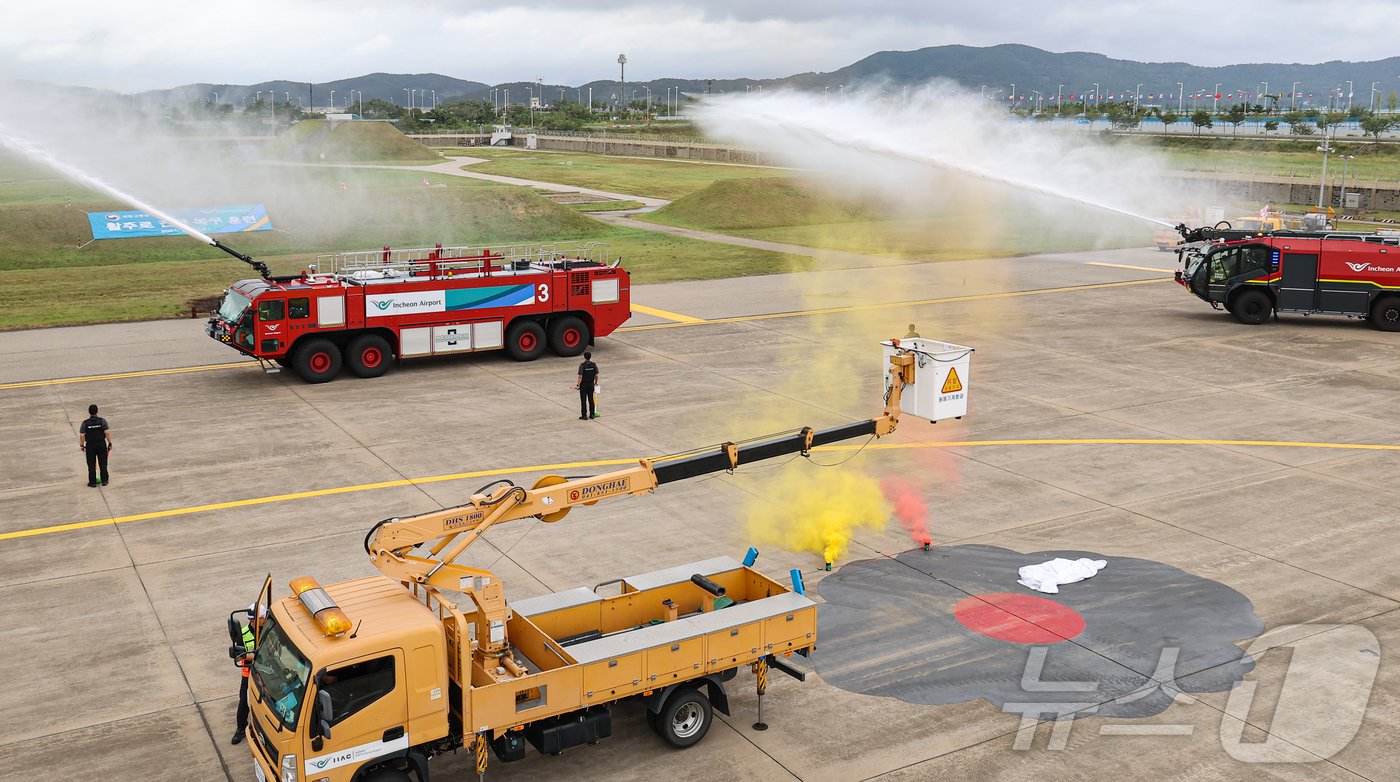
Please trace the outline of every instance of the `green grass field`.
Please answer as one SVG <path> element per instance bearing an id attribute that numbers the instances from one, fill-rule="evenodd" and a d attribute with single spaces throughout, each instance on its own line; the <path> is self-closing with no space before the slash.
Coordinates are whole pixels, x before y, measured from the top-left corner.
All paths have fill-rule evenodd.
<path id="1" fill-rule="evenodd" d="M 294 273 L 324 253 L 408 246 L 607 242 L 609 257 L 620 257 L 638 282 L 764 274 L 807 268 L 809 259 L 609 226 L 585 216 L 584 209 L 601 205 L 558 205 L 533 190 L 452 176 L 428 174 L 422 172 L 312 165 L 233 167 L 213 182 L 194 176 L 181 183 L 165 183 L 166 192 L 147 199 L 170 208 L 246 202 L 265 202 L 274 221 L 275 231 L 220 236 L 225 243 L 268 264 L 278 274 Z M 187 316 L 192 301 L 216 295 L 231 282 L 251 276 L 253 271 L 233 258 L 194 239 L 180 236 L 93 241 L 85 212 L 130 208 L 11 157 L 0 158 L 0 329 Z"/>
<path id="2" fill-rule="evenodd" d="M 705 188 L 715 181 L 783 176 L 782 170 L 755 167 L 683 162 L 560 152 L 537 152 L 476 148 L 469 155 L 489 161 L 468 166 L 473 172 L 524 178 L 621 193 L 673 200 Z"/>

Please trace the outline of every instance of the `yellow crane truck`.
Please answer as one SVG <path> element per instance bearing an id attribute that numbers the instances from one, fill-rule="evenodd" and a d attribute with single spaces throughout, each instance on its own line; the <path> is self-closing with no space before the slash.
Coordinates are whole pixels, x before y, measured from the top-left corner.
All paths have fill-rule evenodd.
<path id="1" fill-rule="evenodd" d="M 760 703 L 769 668 L 804 678 L 782 658 L 813 651 L 816 641 L 816 603 L 803 594 L 798 571 L 792 589 L 752 568 L 754 551 L 741 563 L 724 556 L 620 579 L 620 593 L 605 597 L 583 587 L 508 603 L 502 582 L 489 571 L 453 563 L 468 546 L 494 525 L 527 518 L 558 522 L 575 506 L 649 492 L 662 484 L 784 455 L 803 454 L 822 444 L 895 431 L 901 409 L 901 392 L 924 362 L 914 340 L 890 340 L 886 411 L 878 418 L 819 431 L 808 428 L 790 434 L 638 463 L 618 471 L 586 478 L 542 477 L 529 489 L 502 480 L 483 488 L 460 507 L 377 522 L 366 536 L 365 550 L 382 574 L 321 587 L 311 578 L 294 579 L 288 596 L 272 600 L 270 576 L 259 593 L 254 623 L 257 647 L 251 664 L 249 742 L 258 779 L 285 782 L 428 782 L 430 758 L 465 747 L 474 753 L 477 773 L 484 776 L 489 748 L 504 762 L 523 758 L 526 741 L 549 755 L 611 735 L 611 703 L 640 700 L 650 724 L 670 745 L 687 748 L 704 738 L 715 710 L 729 714 L 723 683 L 748 664 L 757 675 Z M 236 654 L 242 654 L 235 621 L 229 620 Z"/>

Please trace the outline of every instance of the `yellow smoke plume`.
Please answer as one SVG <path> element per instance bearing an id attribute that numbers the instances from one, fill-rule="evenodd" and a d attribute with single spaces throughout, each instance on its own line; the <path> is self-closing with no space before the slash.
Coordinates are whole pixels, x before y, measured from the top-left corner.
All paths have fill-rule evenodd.
<path id="1" fill-rule="evenodd" d="M 883 529 L 891 516 L 891 508 L 875 479 L 848 468 L 826 470 L 799 463 L 781 471 L 778 477 L 765 485 L 765 502 L 750 503 L 746 510 L 746 524 L 750 540 L 755 543 L 773 545 L 795 551 L 809 551 L 821 554 L 827 563 L 833 563 L 844 556 L 854 533 L 862 529 L 878 531 Z"/>

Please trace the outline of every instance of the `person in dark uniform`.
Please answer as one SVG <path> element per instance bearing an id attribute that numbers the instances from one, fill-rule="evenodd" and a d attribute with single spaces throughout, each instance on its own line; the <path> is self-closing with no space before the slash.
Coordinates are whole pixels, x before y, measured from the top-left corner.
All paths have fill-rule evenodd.
<path id="1" fill-rule="evenodd" d="M 599 368 L 591 359 L 591 352 L 585 352 L 583 362 L 579 365 L 577 380 L 575 388 L 579 391 L 581 410 L 580 420 L 588 420 L 596 417 L 594 394 L 596 385 L 599 379 Z"/>
<path id="2" fill-rule="evenodd" d="M 107 485 L 109 481 L 108 462 L 108 454 L 112 447 L 112 442 L 108 422 L 97 415 L 99 408 L 95 404 L 88 407 L 89 417 L 80 424 L 79 439 L 80 449 L 84 451 L 88 470 L 88 487 L 98 487 L 98 467 L 100 466 L 100 485 Z"/>

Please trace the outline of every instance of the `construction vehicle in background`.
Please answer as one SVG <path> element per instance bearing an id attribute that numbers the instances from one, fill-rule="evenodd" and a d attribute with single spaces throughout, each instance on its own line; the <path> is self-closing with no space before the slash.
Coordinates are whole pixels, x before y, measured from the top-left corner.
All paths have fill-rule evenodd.
<path id="1" fill-rule="evenodd" d="M 1224 308 L 1244 324 L 1260 325 L 1276 313 L 1329 314 L 1368 319 L 1376 329 L 1400 332 L 1400 231 L 1381 231 L 1368 233 L 1321 230 L 1282 230 L 1260 233 L 1230 227 L 1189 229 L 1183 225 L 1178 227 L 1186 245 L 1180 253 L 1181 264 L 1175 275 L 1176 281 L 1216 309 Z"/>
<path id="2" fill-rule="evenodd" d="M 258 779 L 285 782 L 429 782 L 429 759 L 466 746 L 483 776 L 490 751 L 505 762 L 523 758 L 526 742 L 549 755 L 611 735 L 611 705 L 634 700 L 657 733 L 673 747 L 689 747 L 704 738 L 716 710 L 729 714 L 724 683 L 745 665 L 756 673 L 760 718 L 769 669 L 804 678 L 784 657 L 810 654 L 816 647 L 816 602 L 805 596 L 799 571 L 793 570 L 791 588 L 755 570 L 753 548 L 743 562 L 718 557 L 620 579 L 620 594 L 605 597 L 584 587 L 508 603 L 503 583 L 489 571 L 454 563 L 488 528 L 522 518 L 557 523 L 577 506 L 649 492 L 662 485 L 863 436 L 879 437 L 895 431 L 901 412 L 959 416 L 966 411 L 967 348 L 918 338 L 884 342 L 888 362 L 885 411 L 877 418 L 818 431 L 806 427 L 797 432 L 637 463 L 622 470 L 585 478 L 541 477 L 529 489 L 504 480 L 485 486 L 464 505 L 410 517 L 386 519 L 374 525 L 365 539 L 365 551 L 382 574 L 321 587 L 311 578 L 294 578 L 289 596 L 273 600 L 270 576 L 258 594 L 257 651 L 251 667 L 249 741 Z"/>
<path id="3" fill-rule="evenodd" d="M 212 245 L 252 265 L 262 277 L 239 281 L 229 288 L 205 326 L 207 335 L 259 361 L 269 373 L 290 365 L 305 382 L 320 383 L 334 379 L 344 364 L 358 377 L 376 377 L 388 370 L 393 359 L 501 349 L 518 361 L 534 360 L 548 348 L 560 356 L 577 356 L 598 337 L 609 335 L 630 317 L 630 276 L 616 262 L 607 264 L 599 242 L 566 248 L 556 245 L 530 245 L 379 250 L 322 256 L 311 270 L 294 276 L 272 277 L 266 265 L 213 240 Z"/>

